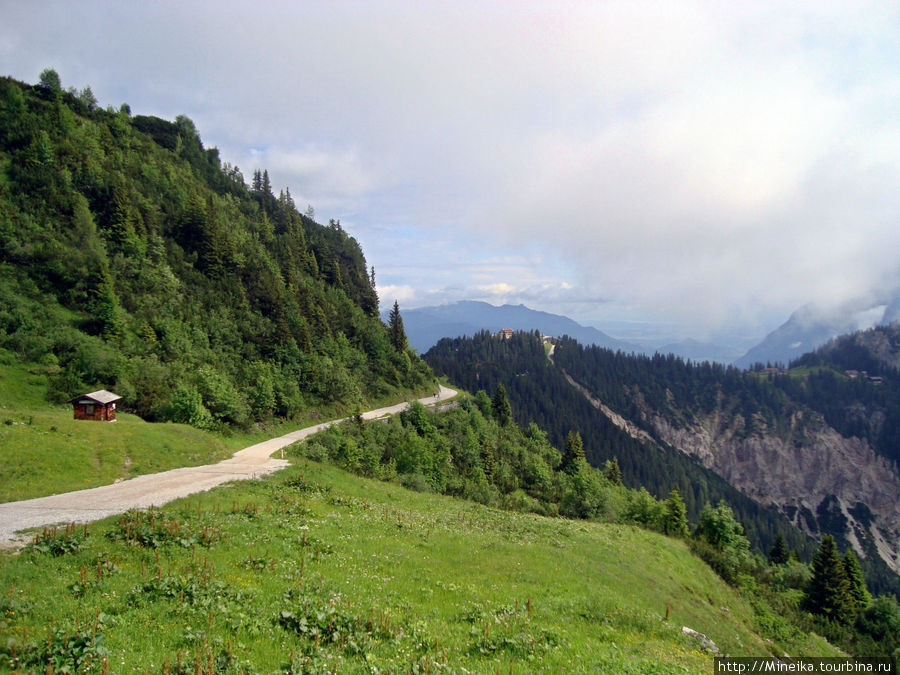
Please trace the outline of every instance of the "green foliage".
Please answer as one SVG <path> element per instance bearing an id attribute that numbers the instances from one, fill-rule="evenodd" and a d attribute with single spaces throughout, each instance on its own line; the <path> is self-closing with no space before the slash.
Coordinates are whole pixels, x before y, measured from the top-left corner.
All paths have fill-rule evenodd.
<path id="1" fill-rule="evenodd" d="M 586 462 L 582 439 L 579 432 L 570 430 L 567 436 L 565 445 L 562 454 L 562 462 L 563 470 L 570 473 L 576 473 L 580 471 L 582 467 Z"/>
<path id="2" fill-rule="evenodd" d="M 779 532 L 776 537 L 775 542 L 769 553 L 769 559 L 772 565 L 783 565 L 787 563 L 789 559 L 789 554 L 784 536 Z"/>
<path id="3" fill-rule="evenodd" d="M 506 394 L 506 390 L 501 382 L 498 386 L 494 396 L 491 402 L 491 410 L 493 416 L 501 426 L 508 426 L 512 421 L 512 410 Z"/>
<path id="4" fill-rule="evenodd" d="M 689 533 L 685 505 L 678 488 L 674 487 L 670 492 L 665 504 L 662 523 L 662 531 L 669 536 L 682 537 L 686 537 Z"/>
<path id="5" fill-rule="evenodd" d="M 614 486 L 583 460 L 563 471 L 560 452 L 551 446 L 544 433 L 534 424 L 523 430 L 511 424 L 504 425 L 494 415 L 486 395 L 463 399 L 459 407 L 438 414 L 415 402 L 394 419 L 382 423 L 364 424 L 352 420 L 319 433 L 291 450 L 313 459 L 332 461 L 344 468 L 366 476 L 399 481 L 402 485 L 421 492 L 438 492 L 514 510 L 591 519 L 612 519 L 625 518 L 627 500 L 621 487 Z M 655 527 L 656 523 L 640 522 L 647 527 Z M 488 409 L 486 416 L 479 405 Z"/>
<path id="6" fill-rule="evenodd" d="M 181 114 L 173 121 L 98 108 L 89 86 L 76 95 L 61 92 L 57 74 L 48 68 L 34 88 L 7 78 L 0 79 L 0 302 L 0 344 L 25 362 L 51 362 L 58 367 L 49 396 L 58 402 L 101 387 L 126 395 L 120 407 L 154 421 L 179 419 L 202 428 L 244 427 L 276 417 L 296 417 L 305 411 L 395 396 L 431 385 L 431 372 L 415 355 L 391 346 L 403 329 L 389 331 L 378 318 L 378 302 L 361 248 L 336 222 L 325 227 L 298 213 L 287 191 L 276 199 L 264 170 L 257 190 L 248 188 L 236 167 L 221 164 L 216 148 L 205 149 L 193 121 Z"/>
<path id="7" fill-rule="evenodd" d="M 812 577 L 807 587 L 803 606 L 813 614 L 819 615 L 828 620 L 843 624 L 851 622 L 855 616 L 853 609 L 853 602 L 850 595 L 850 582 L 833 537 L 826 534 L 812 562 Z"/>
<path id="8" fill-rule="evenodd" d="M 858 560 L 855 554 L 851 549 L 847 549 L 842 558 L 842 566 L 849 585 L 848 591 L 850 610 L 854 616 L 870 604 L 873 599 L 867 590 L 864 576 Z"/>
<path id="9" fill-rule="evenodd" d="M 604 467 L 604 476 L 612 485 L 622 485 L 622 481 L 621 470 L 619 466 L 617 457 L 613 457 L 612 459 L 606 461 Z"/>
<path id="10" fill-rule="evenodd" d="M 485 330 L 469 338 L 443 339 L 424 356 L 434 370 L 469 391 L 493 391 L 503 383 L 517 424 L 537 423 L 557 448 L 565 448 L 570 431 L 580 433 L 587 463 L 606 470 L 606 462 L 615 459 L 620 469 L 622 484 L 635 489 L 645 487 L 649 497 L 665 500 L 672 486 L 677 484 L 690 520 L 696 520 L 705 504 L 725 500 L 747 531 L 747 536 L 756 551 L 767 551 L 780 531 L 790 546 L 811 557 L 815 546 L 781 514 L 752 500 L 691 458 L 636 438 L 616 425 L 566 380 L 566 372 L 590 390 L 592 395 L 638 425 L 643 424 L 632 394 L 639 390 L 647 399 L 680 409 L 680 401 L 690 408 L 714 410 L 718 399 L 715 388 L 720 386 L 729 395 L 721 399 L 730 409 L 733 396 L 750 401 L 754 392 L 772 388 L 757 378 L 746 378 L 736 369 L 707 364 L 689 364 L 673 357 L 641 357 L 581 346 L 569 338 L 561 338 L 555 348 L 553 364 L 548 359 L 539 333 L 516 332 L 510 339 L 498 339 Z M 782 396 L 767 392 L 773 412 Z M 479 406 L 491 400 L 475 398 Z M 673 419 L 684 419 L 680 411 Z"/>
<path id="11" fill-rule="evenodd" d="M 408 346 L 407 337 L 404 330 L 403 321 L 399 309 L 398 303 L 396 299 L 390 312 L 389 319 L 389 326 L 388 328 L 392 346 L 398 352 L 405 352 Z"/>
<path id="12" fill-rule="evenodd" d="M 740 569 L 748 561 L 750 545 L 744 533 L 743 526 L 736 520 L 730 507 L 722 501 L 714 508 L 707 504 L 701 512 L 699 521 L 694 532 L 694 537 L 708 544 L 709 548 L 701 547 L 695 549 L 728 583 L 736 583 Z"/>

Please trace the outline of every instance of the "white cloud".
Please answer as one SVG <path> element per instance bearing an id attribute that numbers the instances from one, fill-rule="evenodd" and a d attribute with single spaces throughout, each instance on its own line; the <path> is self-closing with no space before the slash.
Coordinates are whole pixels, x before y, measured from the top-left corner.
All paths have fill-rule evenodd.
<path id="1" fill-rule="evenodd" d="M 808 300 L 840 302 L 897 279 L 900 207 L 900 9 L 895 3 L 651 1 L 483 3 L 463 0 L 450 3 L 277 2 L 252 5 L 235 2 L 132 3 L 106 2 L 7 3 L 0 42 L 13 76 L 33 81 L 44 67 L 56 66 L 66 87 L 90 85 L 103 104 L 129 102 L 136 113 L 191 116 L 206 142 L 245 171 L 266 167 L 276 187 L 289 186 L 298 204 L 312 203 L 321 220 L 336 216 L 359 239 L 385 287 L 406 304 L 476 297 L 521 301 L 554 311 L 563 306 L 596 319 L 605 312 L 711 327 L 728 322 L 778 322 Z"/>

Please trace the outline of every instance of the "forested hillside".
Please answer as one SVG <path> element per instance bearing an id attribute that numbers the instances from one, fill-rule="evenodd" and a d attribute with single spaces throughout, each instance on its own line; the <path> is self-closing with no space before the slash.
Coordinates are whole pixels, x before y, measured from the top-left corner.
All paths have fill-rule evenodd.
<path id="1" fill-rule="evenodd" d="M 898 577 L 891 567 L 897 477 L 863 439 L 843 438 L 795 391 L 810 386 L 808 378 L 745 372 L 716 364 L 694 364 L 672 356 L 636 356 L 580 345 L 565 337 L 558 342 L 551 364 L 537 334 L 519 333 L 504 341 L 484 332 L 470 339 L 442 340 L 425 357 L 436 371 L 471 389 L 505 386 L 521 423 L 533 420 L 547 430 L 551 441 L 561 446 L 569 430 L 580 432 L 588 459 L 595 467 L 616 456 L 627 486 L 644 486 L 659 498 L 678 485 L 692 518 L 707 504 L 723 499 L 733 507 L 754 546 L 766 551 L 780 531 L 791 537 L 791 545 L 809 553 L 809 541 L 800 531 L 817 538 L 832 533 L 843 548 L 853 547 L 862 559 L 868 578 L 876 589 L 898 591 Z M 590 402 L 585 394 L 607 407 L 605 411 Z"/>
<path id="2" fill-rule="evenodd" d="M 50 396 L 58 401 L 102 387 L 124 396 L 123 406 L 149 420 L 185 421 L 203 429 L 239 425 L 338 404 L 350 410 L 364 400 L 389 396 L 430 383 L 430 370 L 403 345 L 394 345 L 379 316 L 373 276 L 358 244 L 336 221 L 324 227 L 298 212 L 287 188 L 275 196 L 266 171 L 255 170 L 249 186 L 238 168 L 220 160 L 216 148 L 205 148 L 192 121 L 181 115 L 173 122 L 131 113 L 128 107 L 101 109 L 89 89 L 64 91 L 55 72 L 48 69 L 34 87 L 4 77 L 0 82 L 0 345 L 27 362 L 43 364 L 51 380 Z"/>
<path id="3" fill-rule="evenodd" d="M 874 450 L 891 461 L 896 471 L 900 474 L 900 323 L 893 324 L 839 337 L 813 352 L 805 355 L 791 364 L 791 368 L 810 372 L 803 378 L 776 377 L 775 383 L 795 399 L 822 413 L 827 422 L 845 436 L 854 436 L 865 439 Z"/>
<path id="4" fill-rule="evenodd" d="M 506 387 L 518 424 L 534 422 L 547 432 L 552 443 L 562 448 L 570 431 L 577 431 L 582 436 L 586 458 L 594 466 L 603 467 L 606 461 L 616 458 L 621 469 L 623 483 L 634 488 L 644 487 L 658 498 L 663 498 L 677 486 L 686 504 L 689 518 L 697 518 L 706 503 L 716 504 L 721 498 L 730 504 L 747 529 L 748 537 L 758 550 L 764 551 L 771 547 L 780 531 L 788 539 L 791 546 L 810 556 L 813 544 L 782 516 L 750 499 L 694 459 L 651 442 L 637 439 L 612 422 L 609 417 L 589 403 L 585 397 L 568 382 L 560 369 L 552 367 L 538 333 L 519 332 L 506 341 L 494 337 L 485 330 L 471 338 L 443 339 L 425 354 L 425 359 L 436 371 L 467 389 L 494 391 L 501 382 Z"/>

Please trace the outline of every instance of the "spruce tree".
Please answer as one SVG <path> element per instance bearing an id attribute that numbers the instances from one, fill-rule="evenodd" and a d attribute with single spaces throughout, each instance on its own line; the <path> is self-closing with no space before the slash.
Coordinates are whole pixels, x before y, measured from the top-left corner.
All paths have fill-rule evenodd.
<path id="1" fill-rule="evenodd" d="M 617 458 L 613 457 L 611 460 L 607 460 L 605 464 L 604 475 L 607 480 L 613 485 L 617 486 L 622 485 L 621 470 Z"/>
<path id="2" fill-rule="evenodd" d="M 833 536 L 825 534 L 812 562 L 812 576 L 807 587 L 803 605 L 807 611 L 841 623 L 848 623 L 852 614 L 852 604 L 850 598 L 850 584 Z"/>
<path id="3" fill-rule="evenodd" d="M 398 302 L 395 300 L 393 307 L 389 315 L 389 332 L 392 345 L 397 352 L 405 352 L 408 345 L 407 339 L 399 309 Z"/>
<path id="4" fill-rule="evenodd" d="M 785 565 L 789 560 L 789 554 L 785 540 L 781 532 L 777 533 L 775 541 L 772 548 L 769 553 L 769 560 L 772 565 Z"/>
<path id="5" fill-rule="evenodd" d="M 689 533 L 687 521 L 687 511 L 686 506 L 680 494 L 678 487 L 676 486 L 671 491 L 665 505 L 665 511 L 663 517 L 663 531 L 666 535 L 680 537 L 687 537 Z"/>
<path id="6" fill-rule="evenodd" d="M 563 450 L 562 465 L 563 470 L 569 473 L 576 473 L 581 464 L 585 462 L 585 455 L 583 447 L 583 442 L 579 432 L 570 430 L 568 433 L 565 445 Z"/>
<path id="7" fill-rule="evenodd" d="M 854 552 L 849 548 L 845 553 L 842 559 L 842 565 L 849 584 L 848 592 L 851 606 L 855 616 L 871 603 L 872 599 L 866 587 L 864 576 L 858 560 Z"/>
<path id="8" fill-rule="evenodd" d="M 499 383 L 491 404 L 492 415 L 502 427 L 510 424 L 512 420 L 512 413 L 511 406 L 508 399 L 504 385 Z"/>

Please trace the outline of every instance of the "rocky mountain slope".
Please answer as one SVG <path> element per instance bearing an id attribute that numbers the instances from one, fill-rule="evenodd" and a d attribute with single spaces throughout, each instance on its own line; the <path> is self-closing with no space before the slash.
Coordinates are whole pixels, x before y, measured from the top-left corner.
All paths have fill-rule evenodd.
<path id="1" fill-rule="evenodd" d="M 896 324 L 839 338 L 800 361 L 792 371 L 742 373 L 733 368 L 720 369 L 707 365 L 694 366 L 675 360 L 624 359 L 564 341 L 555 351 L 555 361 L 622 428 L 697 459 L 753 500 L 776 508 L 799 528 L 817 538 L 828 532 L 855 550 L 860 557 L 900 575 L 900 484 L 895 431 L 898 417 L 897 370 L 900 348 L 900 325 Z"/>

